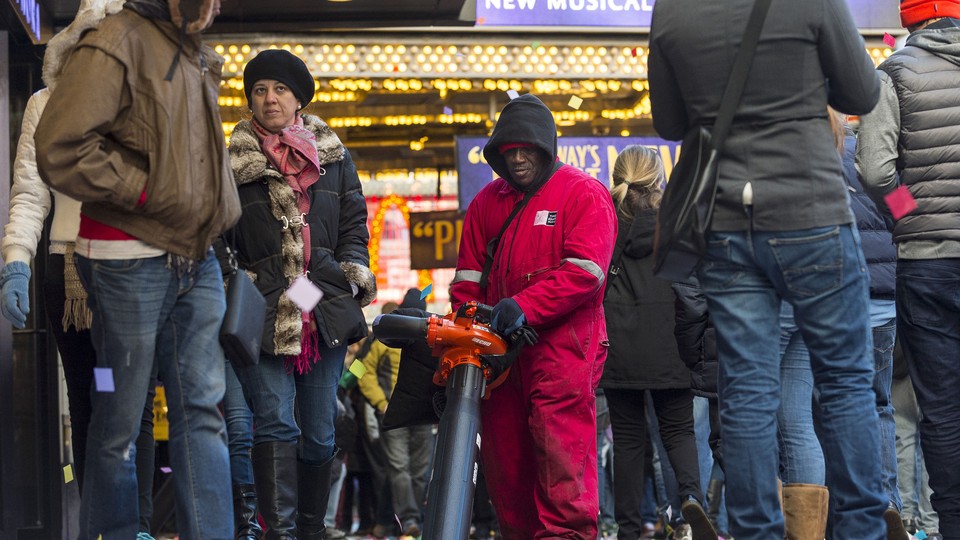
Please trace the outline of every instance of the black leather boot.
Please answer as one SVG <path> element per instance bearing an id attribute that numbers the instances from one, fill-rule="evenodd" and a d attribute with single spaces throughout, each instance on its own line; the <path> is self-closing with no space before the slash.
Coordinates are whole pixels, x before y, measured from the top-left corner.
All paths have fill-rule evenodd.
<path id="1" fill-rule="evenodd" d="M 716 526 L 719 516 L 724 483 L 721 479 L 714 478 L 709 480 L 706 496 L 707 507 L 706 511 L 710 522 Z"/>
<path id="2" fill-rule="evenodd" d="M 257 519 L 257 496 L 254 485 L 250 484 L 233 484 L 233 491 L 234 510 L 235 524 L 235 536 L 236 540 L 260 540 L 263 535 L 263 531 Z"/>
<path id="3" fill-rule="evenodd" d="M 268 442 L 255 445 L 252 450 L 252 454 L 256 491 L 260 513 L 263 518 L 267 528 L 265 536 L 266 540 L 297 540 L 296 518 L 297 514 L 297 443 Z"/>
<path id="4" fill-rule="evenodd" d="M 319 465 L 312 465 L 302 461 L 298 461 L 299 502 L 299 515 L 297 519 L 298 536 L 299 540 L 325 540 L 325 527 L 324 520 L 329 498 L 331 483 L 331 471 L 334 458 L 332 457 L 324 463 Z"/>

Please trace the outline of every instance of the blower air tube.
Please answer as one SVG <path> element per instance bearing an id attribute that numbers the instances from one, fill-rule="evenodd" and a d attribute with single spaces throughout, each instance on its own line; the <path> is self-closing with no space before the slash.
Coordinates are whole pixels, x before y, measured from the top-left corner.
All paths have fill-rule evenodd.
<path id="1" fill-rule="evenodd" d="M 382 342 L 389 347 L 402 348 L 418 340 L 426 340 L 429 318 L 424 318 L 393 314 L 381 314 L 376 317 L 373 324 L 373 334 Z"/>

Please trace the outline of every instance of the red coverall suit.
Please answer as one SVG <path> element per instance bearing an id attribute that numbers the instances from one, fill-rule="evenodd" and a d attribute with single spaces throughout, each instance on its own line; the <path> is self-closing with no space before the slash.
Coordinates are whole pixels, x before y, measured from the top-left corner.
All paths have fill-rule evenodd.
<path id="1" fill-rule="evenodd" d="M 597 534 L 598 495 L 595 392 L 606 356 L 606 333 L 602 299 L 605 275 L 609 265 L 616 235 L 616 218 L 610 195 L 601 182 L 568 165 L 563 165 L 538 191 L 502 235 L 485 291 L 478 287 L 488 241 L 497 234 L 523 195 L 501 178 L 486 186 L 469 206 L 465 219 L 456 275 L 450 291 L 454 308 L 474 298 L 490 306 L 510 296 L 522 307 L 528 323 L 539 333 L 539 343 L 524 349 L 505 382 L 481 405 L 482 427 L 481 459 L 504 539 L 561 538 L 596 540 Z"/>

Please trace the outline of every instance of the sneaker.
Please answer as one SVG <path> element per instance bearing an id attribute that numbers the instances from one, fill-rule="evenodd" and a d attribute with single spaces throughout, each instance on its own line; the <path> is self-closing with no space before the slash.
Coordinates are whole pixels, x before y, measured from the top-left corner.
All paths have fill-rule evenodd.
<path id="1" fill-rule="evenodd" d="M 684 523 L 677 526 L 673 533 L 672 540 L 693 540 L 694 538 L 692 528 L 689 524 Z"/>
<path id="2" fill-rule="evenodd" d="M 887 540 L 910 540 L 910 536 L 905 529 L 900 513 L 895 506 L 890 505 L 884 513 L 884 517 L 887 527 Z"/>
<path id="3" fill-rule="evenodd" d="M 339 529 L 331 527 L 327 527 L 325 531 L 325 538 L 328 540 L 338 540 L 345 539 L 347 535 L 345 532 Z"/>
<path id="4" fill-rule="evenodd" d="M 717 540 L 718 535 L 710 521 L 701 504 L 694 497 L 690 496 L 682 503 L 681 510 L 684 519 L 691 529 L 691 540 Z"/>
<path id="5" fill-rule="evenodd" d="M 403 525 L 402 536 L 410 536 L 416 538 L 420 536 L 421 530 L 419 524 L 413 521 L 409 521 Z"/>

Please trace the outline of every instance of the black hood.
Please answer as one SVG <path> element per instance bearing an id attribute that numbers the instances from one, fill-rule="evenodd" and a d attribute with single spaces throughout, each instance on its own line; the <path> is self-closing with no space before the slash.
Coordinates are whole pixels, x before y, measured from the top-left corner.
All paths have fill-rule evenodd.
<path id="1" fill-rule="evenodd" d="M 553 114 L 542 101 L 532 94 L 524 94 L 512 100 L 504 106 L 491 136 L 483 150 L 484 157 L 493 170 L 502 178 L 515 188 L 520 189 L 512 180 L 504 158 L 497 150 L 501 145 L 509 143 L 529 143 L 534 145 L 548 156 L 543 173 L 544 177 L 536 181 L 531 187 L 538 187 L 552 175 L 557 154 L 557 133 Z"/>
<path id="2" fill-rule="evenodd" d="M 644 258 L 652 254 L 657 220 L 657 210 L 652 208 L 640 211 L 629 225 L 628 231 L 624 239 L 625 243 L 624 253 L 631 258 L 638 259 Z M 625 224 L 622 218 L 619 225 L 622 232 L 625 228 Z"/>

